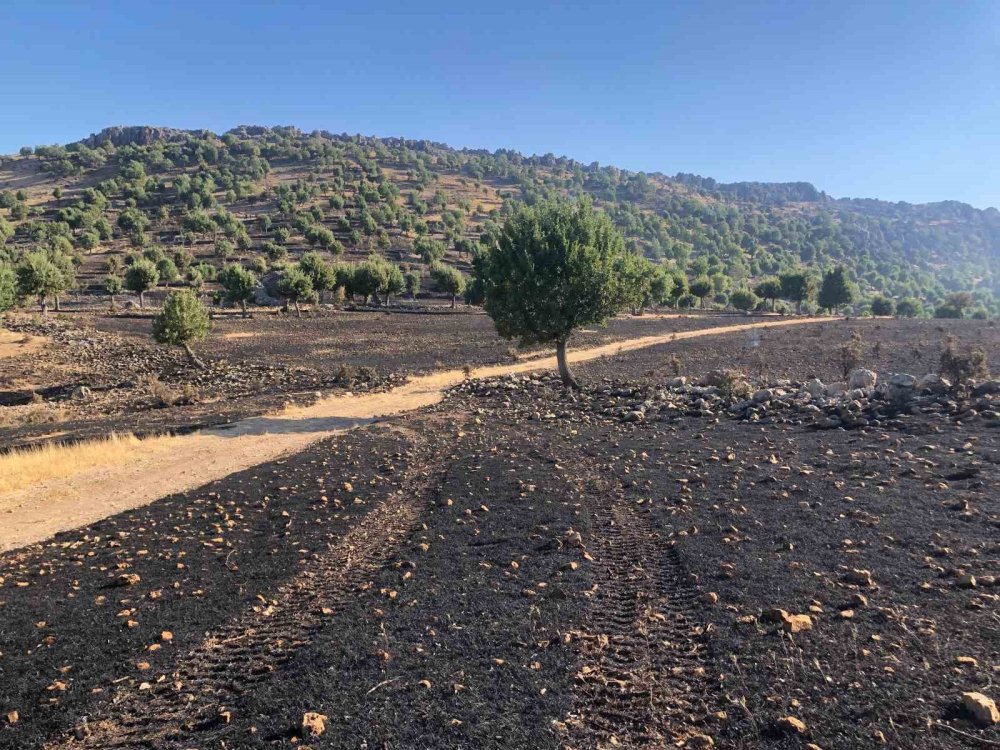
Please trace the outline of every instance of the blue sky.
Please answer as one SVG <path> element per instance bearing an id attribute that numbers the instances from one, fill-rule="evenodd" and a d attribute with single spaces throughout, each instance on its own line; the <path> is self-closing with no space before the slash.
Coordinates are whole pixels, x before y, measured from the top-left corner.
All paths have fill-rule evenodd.
<path id="1" fill-rule="evenodd" d="M 640 171 L 693 172 L 722 180 L 809 181 L 833 195 L 919 202 L 957 198 L 980 207 L 1000 205 L 1000 2 L 750 2 L 506 2 L 502 3 L 326 2 L 60 2 L 7 0 L 0 5 L 0 152 L 11 153 L 22 145 L 73 141 L 111 124 L 153 124 L 221 131 L 238 124 L 293 124 L 302 128 L 440 140 L 455 146 L 515 148 L 527 153 L 554 153 Z"/>

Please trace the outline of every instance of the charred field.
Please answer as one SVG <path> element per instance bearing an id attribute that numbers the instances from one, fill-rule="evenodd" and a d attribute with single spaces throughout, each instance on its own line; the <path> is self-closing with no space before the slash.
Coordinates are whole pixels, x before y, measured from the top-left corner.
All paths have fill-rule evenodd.
<path id="1" fill-rule="evenodd" d="M 697 748 L 968 748 L 1000 743 L 1000 727 L 978 724 L 961 702 L 968 691 L 999 699 L 1000 453 L 996 394 L 987 385 L 914 393 L 905 408 L 868 389 L 851 408 L 834 399 L 804 397 L 806 380 L 842 378 L 838 347 L 860 329 L 859 368 L 921 376 L 935 368 L 945 333 L 998 358 L 997 330 L 983 322 L 844 321 L 675 342 L 580 364 L 583 392 L 566 392 L 548 375 L 466 381 L 438 405 L 327 439 L 303 451 L 0 557 L 0 747 L 7 748 Z M 741 370 L 753 392 L 740 395 L 696 382 L 722 367 Z M 705 320 L 658 320 L 661 326 L 709 327 Z M 481 361 L 507 354 L 483 343 Z M 434 365 L 415 358 L 409 372 Z M 234 348 L 257 338 L 227 338 Z M 654 331 L 628 329 L 622 338 Z"/>

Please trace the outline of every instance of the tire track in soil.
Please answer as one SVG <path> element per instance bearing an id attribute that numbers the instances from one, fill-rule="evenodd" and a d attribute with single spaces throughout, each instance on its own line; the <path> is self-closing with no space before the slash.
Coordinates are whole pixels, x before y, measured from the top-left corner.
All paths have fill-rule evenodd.
<path id="1" fill-rule="evenodd" d="M 422 470 L 357 522 L 334 547 L 295 577 L 278 587 L 271 598 L 259 597 L 258 605 L 210 634 L 197 647 L 175 660 L 172 674 L 161 682 L 142 684 L 135 678 L 113 696 L 108 706 L 90 721 L 86 718 L 72 731 L 72 736 L 45 744 L 48 750 L 98 750 L 136 748 L 192 747 L 205 732 L 223 730 L 228 721 L 226 703 L 254 689 L 294 655 L 338 608 L 369 588 L 372 576 L 387 563 L 411 533 L 429 494 L 440 484 L 440 471 Z M 412 430 L 398 428 L 415 437 Z"/>
<path id="2" fill-rule="evenodd" d="M 702 659 L 707 631 L 698 619 L 698 590 L 690 584 L 673 544 L 628 502 L 621 487 L 600 479 L 601 473 L 592 469 L 590 479 L 592 532 L 588 541 L 598 588 L 593 596 L 585 630 L 574 634 L 581 666 L 575 675 L 571 714 L 567 717 L 563 750 L 603 750 L 610 747 L 649 750 L 684 744 L 687 739 L 702 732 L 710 706 L 707 694 L 709 685 Z"/>

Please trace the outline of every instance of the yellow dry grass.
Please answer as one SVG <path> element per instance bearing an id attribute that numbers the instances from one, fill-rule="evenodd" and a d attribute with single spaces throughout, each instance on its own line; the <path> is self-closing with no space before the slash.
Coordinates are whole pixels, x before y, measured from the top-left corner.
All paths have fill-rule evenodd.
<path id="1" fill-rule="evenodd" d="M 77 474 L 101 466 L 126 464 L 135 456 L 137 447 L 141 444 L 145 450 L 157 450 L 165 447 L 171 437 L 153 438 L 141 441 L 133 434 L 113 434 L 98 440 L 67 444 L 51 443 L 14 451 L 0 456 L 0 494 L 39 485 L 47 481 Z"/>
<path id="2" fill-rule="evenodd" d="M 16 357 L 34 352 L 40 349 L 48 340 L 44 337 L 17 333 L 4 329 L 0 329 L 0 359 Z"/>

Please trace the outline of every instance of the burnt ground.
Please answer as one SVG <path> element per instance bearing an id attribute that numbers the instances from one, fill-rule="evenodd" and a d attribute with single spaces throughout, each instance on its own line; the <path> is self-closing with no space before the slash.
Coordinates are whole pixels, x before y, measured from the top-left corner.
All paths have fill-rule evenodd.
<path id="1" fill-rule="evenodd" d="M 315 748 L 645 748 L 696 745 L 703 734 L 724 748 L 971 748 L 1000 742 L 1000 727 L 980 729 L 955 707 L 962 692 L 976 689 L 998 699 L 1000 560 L 1000 433 L 987 420 L 902 415 L 899 428 L 817 431 L 789 424 L 752 425 L 724 417 L 690 417 L 630 424 L 604 415 L 541 378 L 491 392 L 462 390 L 432 409 L 324 441 L 308 451 L 0 557 L 0 747 Z M 812 617 L 812 629 L 789 634 L 767 617 L 774 607 Z M 305 711 L 326 715 L 324 734 L 312 737 L 300 727 Z M 803 736 L 779 730 L 778 720 L 791 715 L 806 723 Z M 636 351 L 634 372 L 616 362 L 618 377 L 639 376 L 648 368 Z M 14 709 L 19 721 L 7 726 L 1 717 Z"/>
<path id="2" fill-rule="evenodd" d="M 89 439 L 117 431 L 146 435 L 223 424 L 278 408 L 290 401 L 309 403 L 320 393 L 381 389 L 399 383 L 404 376 L 433 370 L 509 362 L 525 353 L 498 337 L 488 316 L 463 310 L 453 312 L 434 307 L 422 313 L 403 310 L 352 312 L 323 309 L 300 319 L 290 315 L 258 314 L 252 319 L 230 316 L 216 318 L 209 339 L 194 346 L 210 368 L 203 372 L 191 367 L 182 351 L 153 344 L 150 317 L 88 315 L 8 316 L 3 327 L 26 336 L 44 336 L 48 341 L 42 349 L 5 360 L 0 380 L 0 449 L 53 440 Z M 626 317 L 613 320 L 608 327 L 579 333 L 574 345 L 589 346 L 620 338 L 730 324 L 742 320 L 739 316 L 714 315 L 682 318 Z M 90 389 L 86 399 L 72 397 L 80 385 Z"/>
<path id="3" fill-rule="evenodd" d="M 708 341 L 696 339 L 684 340 L 634 351 L 619 357 L 610 357 L 580 365 L 581 374 L 593 379 L 623 377 L 636 382 L 659 383 L 677 374 L 698 377 L 717 369 L 735 369 L 762 380 L 778 378 L 806 379 L 816 377 L 827 383 L 844 380 L 841 347 L 850 342 L 853 332 L 860 334 L 860 356 L 854 365 L 883 373 L 906 372 L 918 376 L 937 371 L 943 342 L 948 335 L 956 337 L 960 349 L 979 348 L 987 353 L 995 369 L 1000 361 L 1000 328 L 995 321 L 960 320 L 870 319 L 839 319 L 814 325 L 755 330 L 743 333 L 723 334 Z"/>

